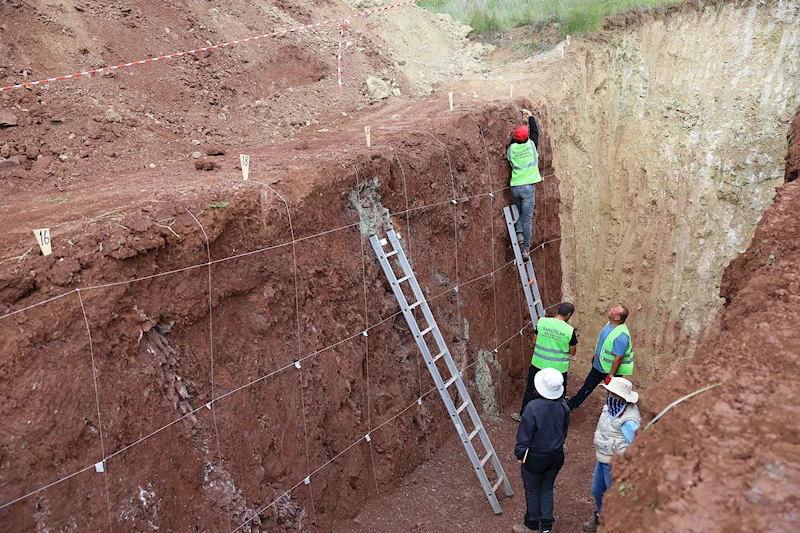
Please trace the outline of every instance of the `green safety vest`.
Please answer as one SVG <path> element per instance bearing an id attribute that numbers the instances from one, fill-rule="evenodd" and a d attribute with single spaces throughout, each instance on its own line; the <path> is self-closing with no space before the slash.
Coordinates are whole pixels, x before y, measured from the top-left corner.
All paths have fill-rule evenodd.
<path id="1" fill-rule="evenodd" d="M 613 344 L 615 339 L 623 333 L 627 334 L 630 340 L 630 333 L 625 323 L 615 327 L 607 337 L 601 349 L 600 356 L 601 365 L 605 372 L 610 372 L 615 356 L 613 352 Z M 632 375 L 634 365 L 632 347 L 632 340 L 631 338 L 616 375 L 619 376 Z"/>
<path id="2" fill-rule="evenodd" d="M 534 144 L 530 139 L 524 143 L 513 142 L 509 147 L 507 153 L 507 157 L 510 163 L 512 170 L 511 186 L 517 186 L 537 183 L 543 181 L 538 168 L 538 154 Z"/>
<path id="3" fill-rule="evenodd" d="M 538 320 L 537 328 L 538 332 L 531 364 L 540 369 L 552 368 L 562 373 L 567 372 L 569 364 L 569 343 L 573 335 L 574 328 L 564 321 L 554 318 L 545 317 Z"/>

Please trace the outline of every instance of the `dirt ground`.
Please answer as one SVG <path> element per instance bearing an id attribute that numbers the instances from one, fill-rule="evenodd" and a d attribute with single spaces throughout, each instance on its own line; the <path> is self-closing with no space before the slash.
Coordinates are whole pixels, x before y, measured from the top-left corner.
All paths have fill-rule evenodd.
<path id="1" fill-rule="evenodd" d="M 656 63 L 660 37 L 673 34 L 648 18 L 617 21 L 597 40 L 517 61 L 520 51 L 496 50 L 467 39 L 465 27 L 409 6 L 350 22 L 344 34 L 343 92 L 336 83 L 337 25 L 86 78 L 0 93 L 0 485 L 0 529 L 12 531 L 395 531 L 504 530 L 520 520 L 525 501 L 511 451 L 516 425 L 507 417 L 519 400 L 532 346 L 501 207 L 510 202 L 504 145 L 522 106 L 534 108 L 543 130 L 541 157 L 545 182 L 537 191 L 534 261 L 547 307 L 564 298 L 584 298 L 580 358 L 590 350 L 595 315 L 614 286 L 611 281 L 589 297 L 580 287 L 612 274 L 631 277 L 665 305 L 688 289 L 662 295 L 675 263 L 661 269 L 652 249 L 672 259 L 656 228 L 659 213 L 670 212 L 673 240 L 684 216 L 697 217 L 692 197 L 636 195 L 630 203 L 654 219 L 617 219 L 610 204 L 593 193 L 618 171 L 567 173 L 591 153 L 611 160 L 634 144 L 597 148 L 578 132 L 623 129 L 635 99 L 603 111 L 609 93 L 636 94 L 641 85 L 607 86 L 624 78 L 625 65 Z M 724 261 L 680 262 L 685 269 L 699 268 L 712 283 L 691 285 L 694 310 L 725 297 L 726 311 L 690 338 L 680 333 L 674 316 L 647 310 L 638 327 L 661 358 L 709 334 L 691 365 L 642 395 L 649 416 L 681 394 L 719 378 L 727 384 L 688 402 L 640 437 L 619 466 L 621 485 L 604 518 L 606 531 L 658 530 L 660 522 L 691 531 L 739 531 L 737 524 L 794 532 L 797 474 L 792 382 L 783 376 L 796 366 L 794 272 L 795 180 L 783 186 L 747 253 L 727 268 L 719 293 L 712 284 Z M 217 7 L 191 1 L 39 2 L 12 0 L 0 3 L 0 86 L 218 43 L 355 13 L 341 2 L 233 1 Z M 417 274 L 514 484 L 517 495 L 500 501 L 505 513 L 493 516 L 432 385 L 366 239 L 387 211 L 404 237 Z M 754 146 L 746 164 L 767 166 L 744 187 L 756 187 L 760 199 L 770 198 L 769 182 L 781 159 L 796 76 L 790 68 L 795 31 L 780 29 L 798 10 L 772 1 L 762 11 L 727 2 L 731 25 L 760 32 L 746 66 L 778 52 L 769 105 L 756 109 L 749 98 L 713 115 L 777 113 L 761 136 L 739 139 Z M 565 468 L 555 485 L 559 531 L 576 531 L 591 514 L 592 433 L 601 399 L 597 392 L 574 417 Z M 626 260 L 594 257 L 596 231 L 572 240 L 581 222 L 596 215 L 608 223 L 610 241 L 625 241 Z M 712 13 L 690 2 L 663 20 L 705 31 Z M 702 182 L 729 207 L 739 203 L 723 164 L 723 179 Z M 744 344 L 769 347 L 784 375 L 750 359 Z M 718 224 L 754 225 L 761 209 L 748 203 Z M 31 230 L 50 227 L 54 254 L 41 257 Z M 797 117 L 786 157 L 786 180 L 797 176 Z M 680 101 L 667 118 L 692 125 L 700 110 Z M 582 358 L 570 375 L 570 389 L 576 390 L 588 366 Z M 239 154 L 251 155 L 250 182 L 241 181 Z M 665 366 L 645 358 L 649 379 L 661 377 Z M 549 92 L 524 80 L 537 67 Z M 568 79 L 583 80 L 593 96 L 569 89 Z M 627 185 L 664 170 L 653 168 L 635 177 L 625 171 Z M 685 61 L 691 51 L 671 41 L 673 56 Z M 585 112 L 573 118 L 564 107 L 583 101 Z M 704 147 L 688 147 L 680 157 L 695 157 Z M 725 239 L 689 232 L 722 247 Z M 766 88 L 752 75 L 751 96 Z M 636 138 L 636 129 L 631 127 L 615 140 Z M 455 112 L 448 112 L 448 91 L 455 93 Z M 365 147 L 364 126 L 370 126 L 372 147 Z M 689 428 L 695 440 L 672 437 Z M 687 136 L 721 126 L 713 121 Z"/>
<path id="2" fill-rule="evenodd" d="M 432 532 L 439 531 L 510 531 L 512 526 L 522 522 L 525 511 L 525 498 L 518 463 L 512 455 L 518 424 L 509 417 L 510 413 L 519 409 L 517 393 L 502 406 L 503 417 L 487 423 L 495 447 L 503 458 L 503 466 L 511 481 L 515 494 L 512 498 L 500 497 L 503 514 L 495 516 L 487 504 L 459 440 L 452 437 L 436 451 L 425 465 L 404 478 L 400 487 L 389 493 L 379 495 L 364 506 L 355 518 L 338 522 L 334 528 L 336 532 L 368 533 L 375 532 L 398 533 L 410 531 Z M 565 450 L 565 465 L 555 482 L 555 504 L 556 530 L 562 532 L 580 532 L 582 523 L 590 520 L 594 509 L 594 500 L 590 492 L 592 476 L 596 462 L 592 440 L 598 416 L 603 404 L 603 396 L 597 391 L 573 415 Z M 583 383 L 583 375 L 570 376 L 568 391 L 577 391 Z"/>

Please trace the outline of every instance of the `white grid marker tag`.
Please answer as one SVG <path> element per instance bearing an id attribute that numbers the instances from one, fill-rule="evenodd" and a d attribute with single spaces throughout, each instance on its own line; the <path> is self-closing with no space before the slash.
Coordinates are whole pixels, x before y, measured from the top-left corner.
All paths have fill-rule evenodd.
<path id="1" fill-rule="evenodd" d="M 33 230 L 37 243 L 41 249 L 42 255 L 46 256 L 52 254 L 52 248 L 49 228 L 43 228 L 34 230 Z"/>
<path id="2" fill-rule="evenodd" d="M 243 180 L 248 180 L 249 175 L 250 155 L 240 154 L 240 160 L 243 177 Z"/>
<path id="3" fill-rule="evenodd" d="M 311 484 L 310 483 L 310 477 L 306 477 L 304 480 L 304 484 L 307 485 Z"/>
<path id="4" fill-rule="evenodd" d="M 367 434 L 366 433 L 365 438 L 367 442 L 371 442 L 371 438 L 369 434 Z"/>
<path id="5" fill-rule="evenodd" d="M 297 369 L 301 369 L 301 363 L 300 361 L 296 361 L 294 364 Z"/>
<path id="6" fill-rule="evenodd" d="M 97 473 L 103 473 L 104 471 L 104 464 L 102 460 L 94 465 Z"/>

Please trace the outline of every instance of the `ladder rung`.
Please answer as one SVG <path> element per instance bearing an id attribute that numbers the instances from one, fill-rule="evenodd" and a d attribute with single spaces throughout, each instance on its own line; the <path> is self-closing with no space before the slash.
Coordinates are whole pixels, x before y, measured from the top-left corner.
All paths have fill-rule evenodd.
<path id="1" fill-rule="evenodd" d="M 469 405 L 470 403 L 469 401 L 465 401 L 456 411 L 457 414 L 459 414 L 465 410 Z"/>
<path id="2" fill-rule="evenodd" d="M 393 250 L 393 251 L 386 253 L 385 254 L 385 255 L 387 258 L 398 254 L 398 252 L 397 250 Z"/>
<path id="3" fill-rule="evenodd" d="M 492 487 L 492 492 L 495 493 L 505 480 L 505 476 L 500 476 L 493 486 Z"/>
<path id="4" fill-rule="evenodd" d="M 409 310 L 412 310 L 420 306 L 422 302 L 421 300 L 414 303 L 409 306 Z"/>
<path id="5" fill-rule="evenodd" d="M 480 432 L 481 428 L 482 427 L 476 427 L 468 436 L 468 440 L 470 440 L 470 441 Z"/>
<path id="6" fill-rule="evenodd" d="M 401 278 L 397 279 L 397 282 L 398 284 L 408 280 L 409 278 L 410 280 L 410 275 L 409 277 L 408 275 Z"/>
<path id="7" fill-rule="evenodd" d="M 492 456 L 492 452 L 488 452 L 482 459 L 480 463 L 482 468 L 486 464 Z"/>
<path id="8" fill-rule="evenodd" d="M 423 329 L 420 333 L 421 337 L 425 335 L 434 329 L 434 327 L 432 326 L 430 326 L 424 330 Z"/>
<path id="9" fill-rule="evenodd" d="M 455 382 L 458 378 L 459 377 L 458 374 L 451 377 L 446 383 L 445 381 L 444 386 L 445 390 L 447 388 Z"/>
<path id="10" fill-rule="evenodd" d="M 446 351 L 441 351 L 437 356 L 433 358 L 433 362 L 435 362 L 439 359 L 445 355 Z"/>

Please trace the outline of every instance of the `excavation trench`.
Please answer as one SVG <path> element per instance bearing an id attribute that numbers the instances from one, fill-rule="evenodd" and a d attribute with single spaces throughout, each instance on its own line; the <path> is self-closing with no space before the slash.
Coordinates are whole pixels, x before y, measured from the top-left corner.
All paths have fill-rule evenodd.
<path id="1" fill-rule="evenodd" d="M 278 170 L 251 174 L 249 183 L 199 189 L 193 202 L 182 192 L 139 202 L 109 223 L 103 219 L 68 237 L 78 245 L 36 260 L 35 274 L 8 269 L 3 295 L 10 312 L 64 293 L 68 295 L 3 318 L 2 322 L 8 397 L 2 407 L 7 434 L 3 447 L 3 501 L 22 499 L 1 509 L 0 524 L 12 531 L 77 523 L 81 529 L 103 528 L 110 520 L 115 529 L 145 524 L 165 530 L 225 530 L 230 524 L 244 531 L 289 530 L 315 523 L 325 531 L 333 519 L 351 517 L 368 495 L 391 489 L 455 432 L 369 244 L 368 237 L 389 222 L 399 231 L 438 323 L 480 409 L 491 420 L 516 395 L 531 332 L 501 208 L 510 201 L 504 143 L 517 118 L 516 105 L 499 105 L 473 111 L 448 113 L 420 109 L 373 131 L 371 149 L 354 135 L 287 157 Z M 547 137 L 540 152 L 547 185 L 540 191 L 541 221 L 533 237 L 537 260 L 546 307 L 558 301 L 560 291 L 558 190 Z M 111 201 L 123 204 L 131 191 L 122 191 Z M 105 458 L 101 474 L 93 467 L 98 455 Z M 75 472 L 81 472 L 39 492 L 34 492 Z M 69 494 L 86 494 L 78 505 Z"/>
<path id="2" fill-rule="evenodd" d="M 798 12 L 780 1 L 762 9 L 727 3 L 720 10 L 690 8 L 609 23 L 609 31 L 594 42 L 573 42 L 535 59 L 541 82 L 522 99 L 445 112 L 435 99 L 412 106 L 394 103 L 360 117 L 344 129 L 272 149 L 253 148 L 251 160 L 265 162 L 243 183 L 235 171 L 207 180 L 184 166 L 132 175 L 115 187 L 75 186 L 85 204 L 54 215 L 56 207 L 28 198 L 8 222 L 21 231 L 3 236 L 3 244 L 21 247 L 34 220 L 62 221 L 53 255 L 0 263 L 2 374 L 0 465 L 0 528 L 11 531 L 105 530 L 218 531 L 328 531 L 353 517 L 376 492 L 390 494 L 455 433 L 367 239 L 387 218 L 402 236 L 416 273 L 473 398 L 497 436 L 494 446 L 509 451 L 514 428 L 492 420 L 517 408 L 532 347 L 527 315 L 501 209 L 510 202 L 505 144 L 523 106 L 533 108 L 542 128 L 541 166 L 544 182 L 537 190 L 533 256 L 546 308 L 563 299 L 574 301 L 581 339 L 569 386 L 578 386 L 607 305 L 620 302 L 632 308 L 630 324 L 637 351 L 636 386 L 649 386 L 692 357 L 712 327 L 721 307 L 720 280 L 726 264 L 749 245 L 756 225 L 784 175 L 785 135 L 798 103 Z M 517 516 L 493 517 L 472 474 L 465 505 L 509 525 Z M 591 460 L 592 402 L 579 421 L 584 468 Z M 587 506 L 588 487 L 574 485 L 565 503 Z M 371 124 L 373 147 L 365 148 L 362 127 Z M 239 156 L 228 154 L 223 161 L 231 169 Z M 443 530 L 422 520 L 420 529 Z M 519 495 L 502 505 L 521 505 Z M 450 457 L 467 462 L 461 450 Z"/>

